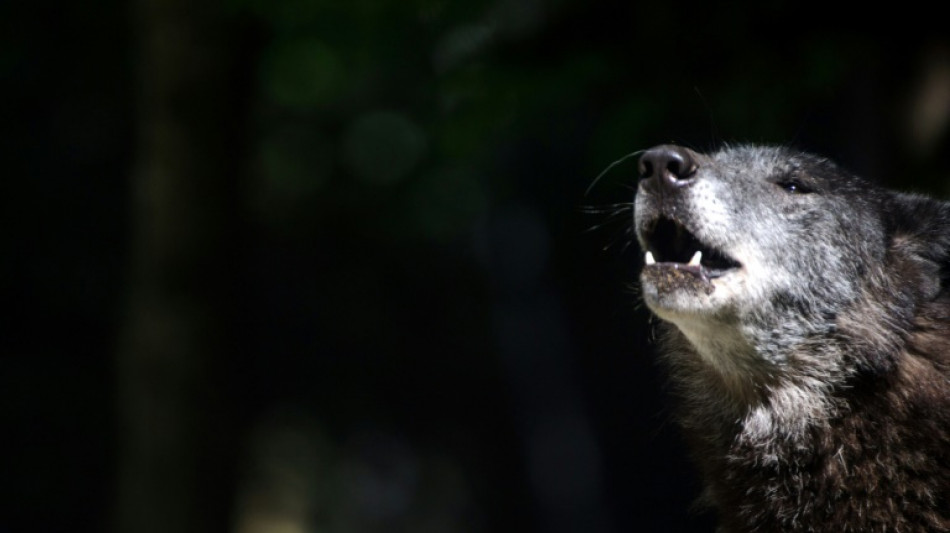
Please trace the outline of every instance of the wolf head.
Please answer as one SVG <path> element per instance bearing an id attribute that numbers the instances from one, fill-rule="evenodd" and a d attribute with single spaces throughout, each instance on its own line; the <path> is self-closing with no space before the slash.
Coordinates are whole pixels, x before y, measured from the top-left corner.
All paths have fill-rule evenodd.
<path id="1" fill-rule="evenodd" d="M 895 350 L 899 350 L 919 307 L 943 292 L 950 258 L 950 208 L 945 204 L 922 197 L 892 193 L 852 176 L 824 159 L 783 148 L 751 146 L 731 147 L 706 155 L 671 144 L 648 149 L 640 158 L 640 181 L 635 203 L 634 221 L 637 237 L 646 257 L 641 279 L 643 300 L 657 316 L 675 326 L 701 358 L 723 374 L 807 375 L 826 380 L 833 376 L 845 378 L 857 372 L 885 372 Z"/>

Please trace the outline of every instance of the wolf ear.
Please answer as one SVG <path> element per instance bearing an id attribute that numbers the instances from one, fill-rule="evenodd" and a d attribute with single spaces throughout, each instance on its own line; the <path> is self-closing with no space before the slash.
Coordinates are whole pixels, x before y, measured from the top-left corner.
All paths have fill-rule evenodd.
<path id="1" fill-rule="evenodd" d="M 950 203 L 945 202 L 918 195 L 902 194 L 894 194 L 885 209 L 891 250 L 914 264 L 924 286 L 919 288 L 925 297 L 934 297 L 937 293 L 950 287 Z"/>

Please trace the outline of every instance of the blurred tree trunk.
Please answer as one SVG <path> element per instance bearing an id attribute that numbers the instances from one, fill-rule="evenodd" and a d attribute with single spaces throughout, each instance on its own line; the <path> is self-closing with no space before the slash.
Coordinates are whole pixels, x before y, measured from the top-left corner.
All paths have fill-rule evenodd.
<path id="1" fill-rule="evenodd" d="M 242 55 L 233 18 L 226 16 L 218 2 L 194 2 L 190 0 L 137 0 L 133 25 L 138 43 L 137 147 L 132 189 L 132 256 L 124 334 L 118 350 L 119 454 L 116 520 L 119 533 L 210 533 L 227 531 L 231 518 L 237 439 L 229 361 L 234 352 L 231 339 L 232 279 L 236 201 L 245 107 L 241 93 L 250 85 L 238 75 L 249 62 Z"/>

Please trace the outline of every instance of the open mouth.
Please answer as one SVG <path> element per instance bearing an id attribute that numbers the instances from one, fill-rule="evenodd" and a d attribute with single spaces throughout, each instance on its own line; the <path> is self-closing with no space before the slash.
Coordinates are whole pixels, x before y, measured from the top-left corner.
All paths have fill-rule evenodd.
<path id="1" fill-rule="evenodd" d="M 669 218 L 661 217 L 649 225 L 644 233 L 647 250 L 645 254 L 645 262 L 647 266 L 666 267 L 693 274 L 703 279 L 711 279 L 719 277 L 730 271 L 742 267 L 740 263 L 719 250 L 703 243 L 681 224 Z"/>

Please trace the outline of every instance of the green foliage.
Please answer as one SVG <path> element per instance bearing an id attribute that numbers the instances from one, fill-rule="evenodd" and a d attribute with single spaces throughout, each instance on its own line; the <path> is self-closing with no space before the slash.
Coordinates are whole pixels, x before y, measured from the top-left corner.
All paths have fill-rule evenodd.
<path id="1" fill-rule="evenodd" d="M 303 37 L 277 41 L 268 48 L 263 62 L 261 79 L 267 96 L 276 104 L 303 111 L 331 104 L 345 85 L 346 80 L 342 63 L 338 53 L 315 37 Z"/>
<path id="2" fill-rule="evenodd" d="M 417 165 L 425 153 L 427 143 L 425 133 L 405 114 L 389 111 L 365 113 L 357 117 L 348 125 L 343 138 L 342 155 L 348 169 L 354 177 L 366 183 L 378 185 L 386 185 L 405 178 Z"/>

